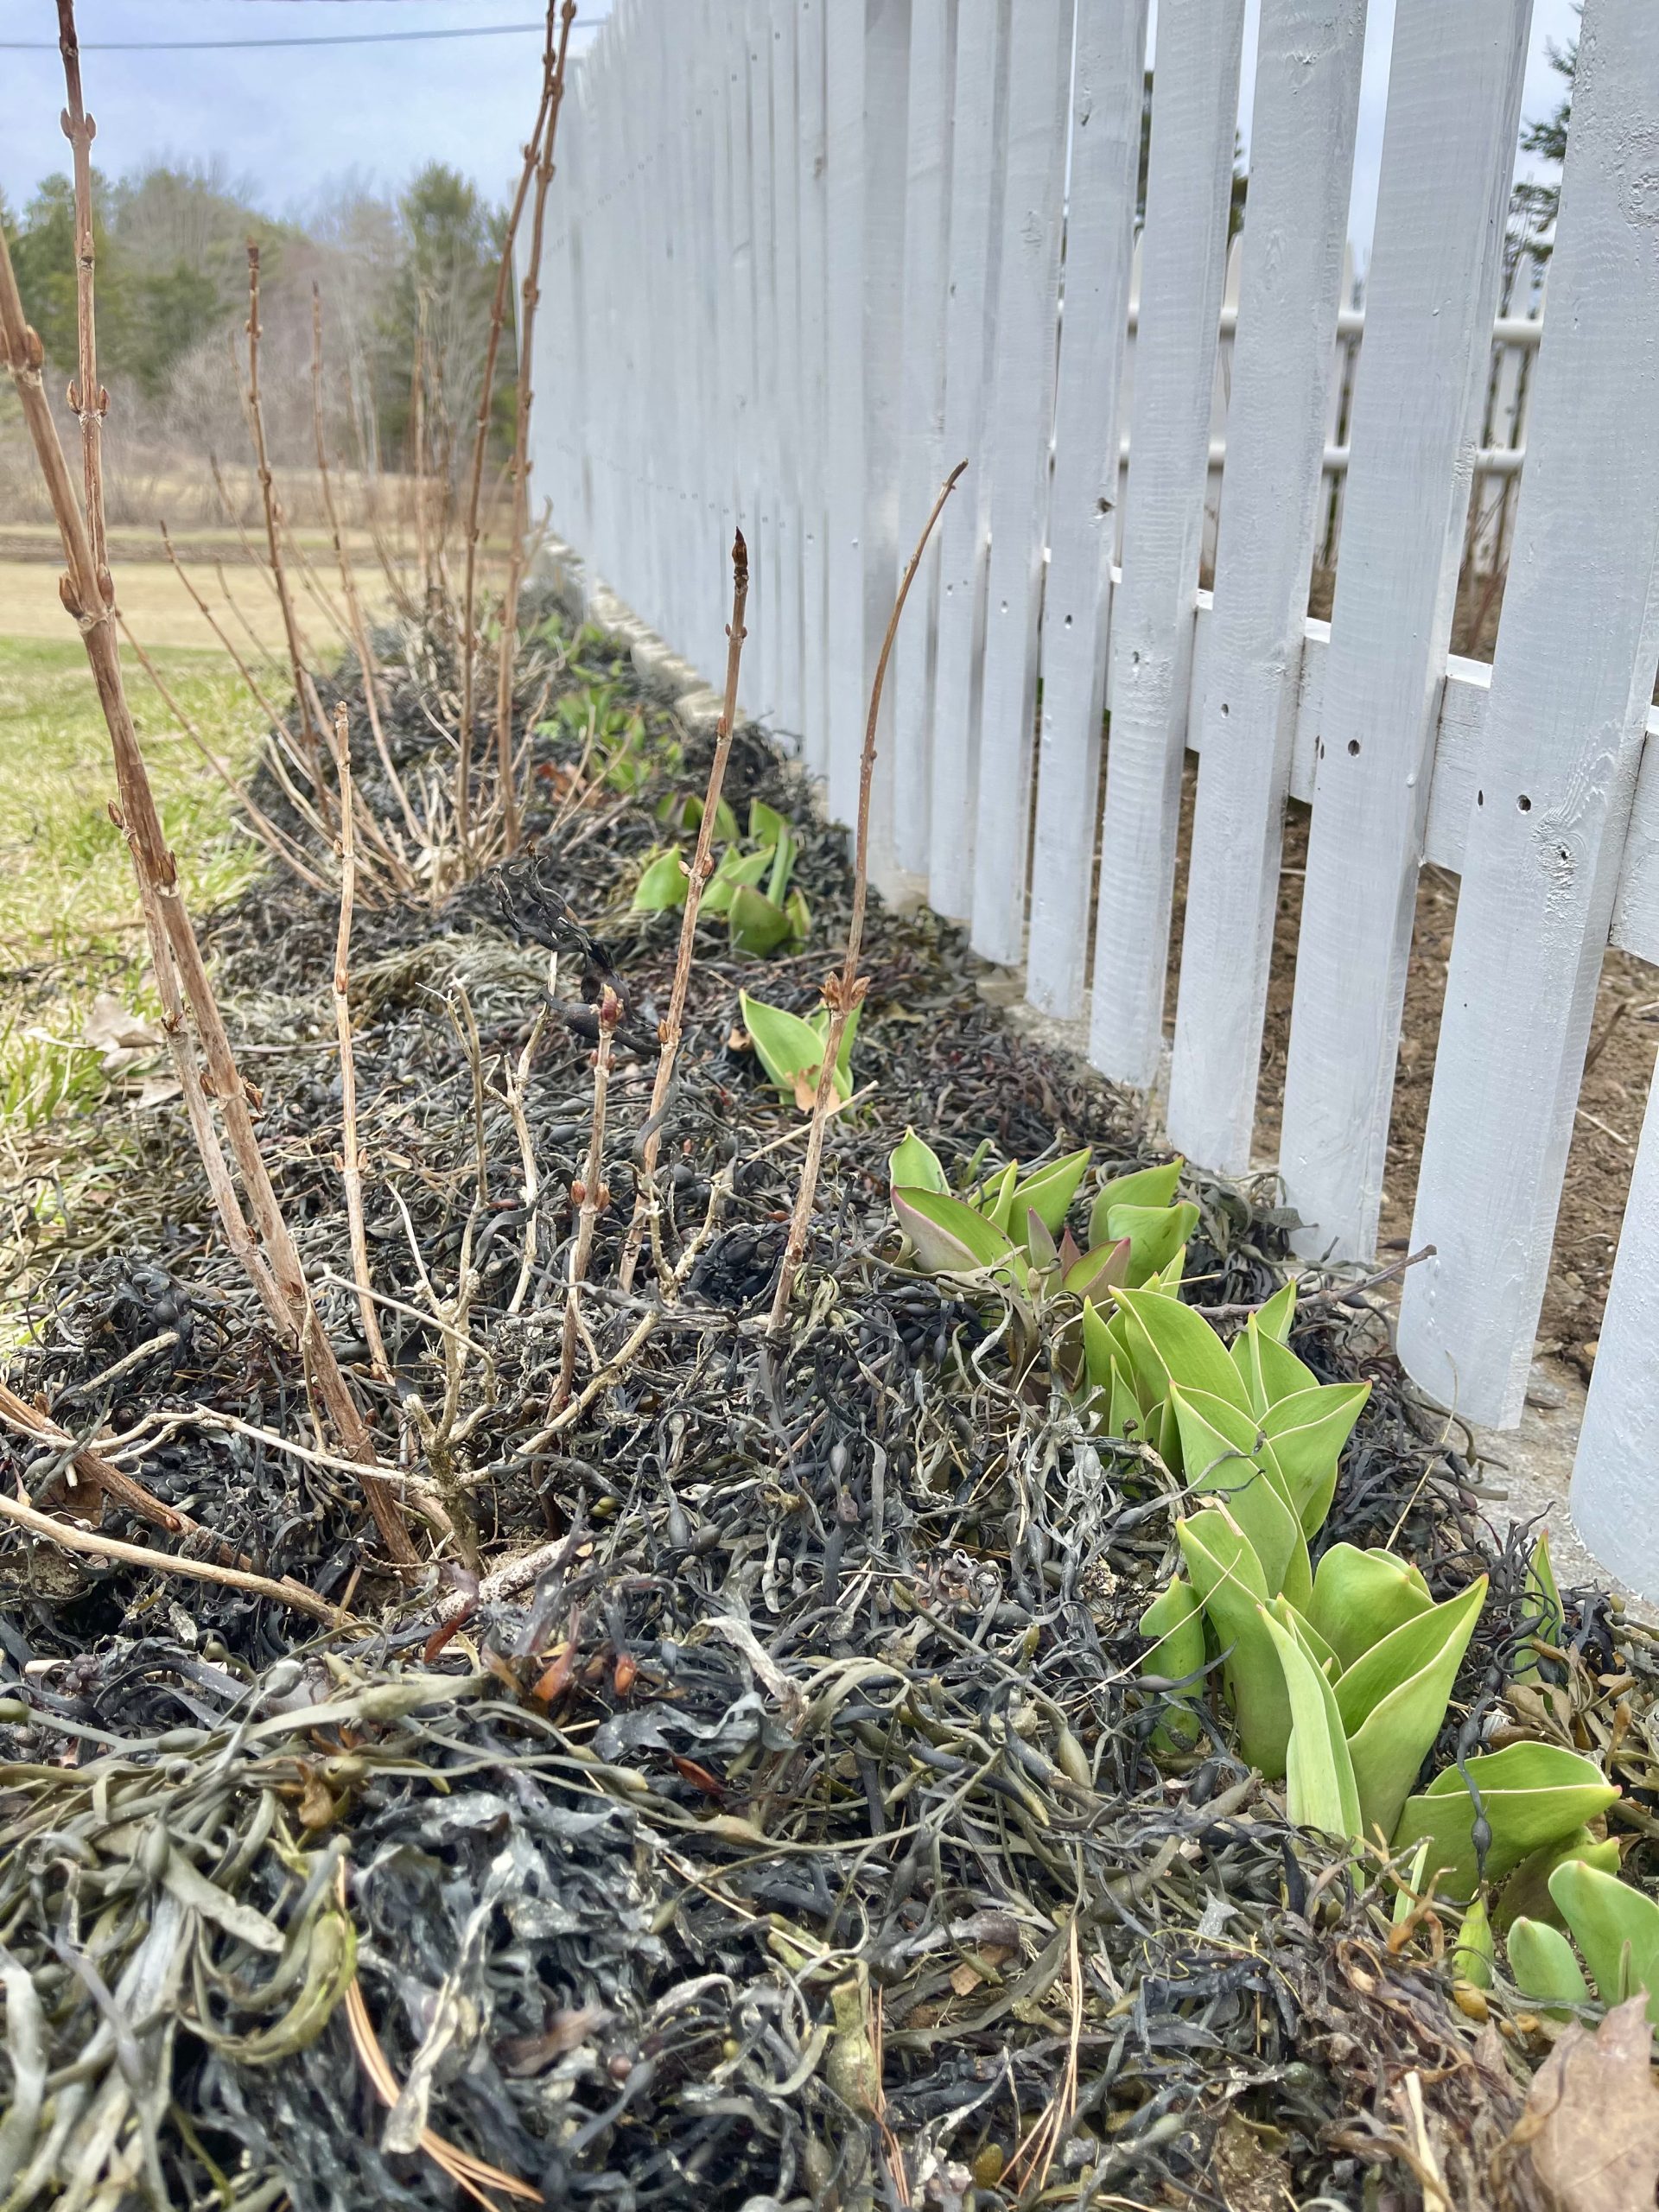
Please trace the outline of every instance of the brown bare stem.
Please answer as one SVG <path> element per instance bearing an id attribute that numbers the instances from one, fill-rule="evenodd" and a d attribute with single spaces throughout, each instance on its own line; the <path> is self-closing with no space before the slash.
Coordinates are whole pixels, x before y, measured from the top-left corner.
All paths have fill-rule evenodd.
<path id="1" fill-rule="evenodd" d="M 374 1467 L 372 1444 L 313 1308 L 297 1252 L 280 1209 L 254 1127 L 250 1103 L 182 896 L 174 856 L 168 849 L 124 690 L 116 633 L 112 586 L 93 556 L 94 533 L 77 501 L 43 385 L 41 343 L 27 322 L 3 233 L 0 233 L 0 353 L 10 372 L 54 508 L 67 564 L 60 594 L 79 625 L 111 739 L 120 807 L 119 822 L 132 855 L 175 1064 L 212 1192 L 229 1239 L 281 1336 L 302 1348 L 314 1382 L 349 1456 L 362 1465 L 362 1486 L 387 1548 L 401 1565 L 416 1560 L 395 1494 Z M 207 1102 L 217 1100 L 226 1141 L 239 1171 L 251 1219 L 244 1216 Z M 96 442 L 87 448 L 86 478 L 101 538 L 103 499 L 100 457 Z M 60 0 L 66 53 L 73 48 L 73 0 Z M 78 221 L 90 226 L 90 179 L 81 179 Z M 206 1063 L 204 1076 L 183 1014 L 188 1007 Z M 82 328 L 82 354 L 95 372 L 88 332 Z"/>
<path id="2" fill-rule="evenodd" d="M 363 676 L 365 703 L 375 749 L 412 837 L 419 844 L 423 836 L 404 784 L 391 760 L 381 721 L 376 690 L 377 670 L 362 606 L 335 505 L 324 433 L 322 398 L 322 340 L 320 291 L 313 283 L 313 420 L 321 486 L 345 600 L 351 634 Z"/>
<path id="3" fill-rule="evenodd" d="M 124 1542 L 60 1522 L 30 1506 L 0 1493 L 0 1516 L 71 1553 L 116 1560 L 180 1576 L 240 1589 L 287 1605 L 332 1627 L 343 1624 L 350 1617 L 303 1586 L 285 1578 L 278 1580 L 241 1568 Z"/>
<path id="4" fill-rule="evenodd" d="M 597 1219 L 609 1197 L 601 1182 L 608 1082 L 616 1028 L 622 1017 L 622 1004 L 608 985 L 601 986 L 589 1147 L 580 1190 L 573 1192 L 578 1201 L 578 1225 L 569 1267 L 559 1376 L 549 1412 L 556 1416 L 569 1402 L 574 1377 L 579 1323 L 579 1292 L 587 1273 Z"/>
<path id="5" fill-rule="evenodd" d="M 329 811 L 329 800 L 321 769 L 320 733 L 315 726 L 306 686 L 303 655 L 296 616 L 283 565 L 278 509 L 265 439 L 259 378 L 259 289 L 260 249 L 251 239 L 247 245 L 249 284 L 247 409 L 264 516 L 270 566 L 282 613 L 299 720 L 301 741 L 325 820 Z"/>
<path id="6" fill-rule="evenodd" d="M 354 1058 L 349 998 L 350 952 L 356 857 L 347 716 L 344 704 L 335 709 L 334 743 L 341 800 L 340 910 L 332 988 L 340 1061 L 342 1105 L 342 1175 L 353 1269 L 365 1338 L 377 1376 L 388 1378 L 391 1370 L 376 1313 L 365 1226 Z"/>
<path id="7" fill-rule="evenodd" d="M 706 789 L 695 854 L 688 880 L 669 1009 L 660 1030 L 661 1046 L 648 1117 L 649 1132 L 641 1154 L 640 1174 L 633 1215 L 621 1262 L 620 1278 L 623 1290 L 631 1288 L 646 1223 L 661 1272 L 659 1206 L 654 1176 L 661 1143 L 661 1120 L 670 1095 L 681 1041 L 702 897 L 713 868 L 712 846 L 735 716 L 748 585 L 747 547 L 741 530 L 736 531 L 732 549 L 733 597 L 723 703 Z"/>
<path id="8" fill-rule="evenodd" d="M 531 181 L 537 168 L 541 143 L 551 104 L 555 67 L 554 31 L 557 0 L 548 0 L 540 100 L 508 220 L 492 305 L 490 327 L 483 366 L 464 527 L 465 557 L 461 630 L 461 698 L 454 809 L 458 840 L 465 866 L 471 836 L 469 784 L 474 754 L 476 587 L 480 498 L 496 370 L 511 278 L 512 248 Z"/>
<path id="9" fill-rule="evenodd" d="M 97 124 L 84 111 L 78 42 L 72 0 L 59 0 L 60 44 L 65 75 L 67 104 L 61 116 L 61 130 L 71 143 L 74 184 L 76 285 L 78 333 L 78 377 L 68 393 L 69 404 L 79 417 L 82 435 L 86 521 L 94 569 L 104 600 L 112 602 L 113 592 L 109 582 L 101 482 L 101 429 L 109 394 L 99 385 L 96 363 L 95 246 L 92 205 L 90 150 Z"/>
<path id="10" fill-rule="evenodd" d="M 513 467 L 513 499 L 507 570 L 501 611 L 497 679 L 497 767 L 502 806 L 504 842 L 509 854 L 520 843 L 520 824 L 512 747 L 512 713 L 518 602 L 528 528 L 528 441 L 532 404 L 533 334 L 539 295 L 539 275 L 546 203 L 554 170 L 553 157 L 563 92 L 569 31 L 576 12 L 575 0 L 562 0 L 558 49 L 551 86 L 548 122 L 537 168 L 531 242 L 521 291 L 518 398 Z"/>
<path id="11" fill-rule="evenodd" d="M 311 887 L 326 893 L 328 887 L 310 868 L 301 849 L 262 810 L 241 781 L 230 772 L 202 739 L 200 732 L 168 688 L 145 650 L 118 611 L 117 620 L 123 637 L 137 656 L 145 673 L 195 752 L 245 812 L 250 827 L 275 856 Z"/>
<path id="12" fill-rule="evenodd" d="M 157 521 L 168 558 L 197 608 L 238 671 L 257 705 L 273 728 L 283 728 L 283 717 L 261 688 L 246 663 L 242 658 L 190 577 L 173 544 L 167 523 L 162 519 Z"/>
<path id="13" fill-rule="evenodd" d="M 848 1018 L 864 996 L 868 981 L 858 975 L 868 886 L 869 813 L 880 699 L 893 641 L 908 593 L 929 539 L 948 498 L 968 465 L 965 460 L 953 467 L 940 489 L 900 582 L 874 675 L 861 757 L 853 901 L 846 953 L 841 972 L 826 979 L 823 995 L 830 1011 L 823 1056 L 820 1067 L 805 1156 L 768 1323 L 769 1332 L 775 1335 L 781 1330 L 806 1243 L 834 1085 L 835 1071 Z"/>

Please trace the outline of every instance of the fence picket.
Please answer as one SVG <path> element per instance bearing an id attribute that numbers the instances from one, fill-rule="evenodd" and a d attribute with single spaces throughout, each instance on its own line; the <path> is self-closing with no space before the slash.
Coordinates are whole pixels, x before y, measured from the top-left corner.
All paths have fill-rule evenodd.
<path id="1" fill-rule="evenodd" d="M 1288 1198 L 1308 1224 L 1299 1248 L 1354 1258 L 1372 1251 L 1380 1204 L 1399 1027 L 1432 769 L 1435 705 L 1444 671 L 1473 458 L 1484 396 L 1506 199 L 1516 140 L 1529 0 L 1472 0 L 1450 15 L 1433 0 L 1398 0 L 1364 341 L 1359 359 L 1286 1077 L 1281 1165 Z"/>
<path id="2" fill-rule="evenodd" d="M 1536 362 L 1530 455 L 1516 524 L 1516 555 L 1495 657 L 1417 1198 L 1414 1236 L 1438 1251 L 1406 1284 L 1400 1324 L 1402 1357 L 1427 1388 L 1478 1421 L 1512 1424 L 1522 1412 L 1586 1050 L 1659 652 L 1659 239 L 1649 132 L 1659 99 L 1659 54 L 1642 0 L 1601 0 L 1586 11 L 1551 283 L 1554 309 Z M 1621 1395 L 1649 1394 L 1653 1346 L 1631 1334 L 1654 1254 L 1635 1217 L 1618 1310 L 1611 1301 L 1602 1346 L 1613 1353 L 1575 1493 L 1592 1511 L 1624 1481 L 1613 1450 Z M 1595 1430 L 1604 1423 L 1611 1468 L 1594 1460 Z"/>
<path id="3" fill-rule="evenodd" d="M 827 354 L 825 42 L 824 0 L 799 0 L 797 21 L 798 171 L 798 263 L 802 399 L 800 423 L 803 681 L 803 755 L 807 766 L 822 776 L 828 765 L 829 703 L 826 595 L 827 500 L 826 407 Z"/>
<path id="4" fill-rule="evenodd" d="M 1124 353 L 1135 221 L 1147 10 L 1145 0 L 1078 0 L 1071 106 L 1071 164 L 1049 524 L 1050 553 L 1040 635 L 1042 693 L 1027 959 L 1027 995 L 1040 1010 L 1070 1020 L 1082 1012 L 1096 822 L 1110 553 L 1117 503 L 1119 379 Z"/>
<path id="5" fill-rule="evenodd" d="M 778 528 L 778 492 L 781 453 L 777 404 L 777 279 L 773 257 L 770 26 L 767 0 L 747 0 L 746 42 L 751 138 L 751 174 L 757 421 L 754 438 L 752 573 L 757 580 L 755 637 L 758 681 L 750 691 L 755 711 L 769 719 L 778 718 L 781 690 L 782 581 Z"/>
<path id="6" fill-rule="evenodd" d="M 909 76 L 898 534 L 900 548 L 915 542 L 945 467 L 944 423 L 950 155 L 957 0 L 912 0 Z M 893 663 L 895 855 L 901 868 L 925 876 L 928 864 L 931 738 L 940 551 L 936 536 L 928 547 L 895 642 Z"/>
<path id="7" fill-rule="evenodd" d="M 1248 1170 L 1278 887 L 1282 823 L 1294 724 L 1346 231 L 1365 14 L 1364 0 L 1263 0 L 1251 133 L 1250 219 L 1243 231 L 1239 321 L 1232 353 L 1226 491 L 1220 519 L 1203 694 L 1194 693 L 1201 749 L 1167 1120 L 1173 1142 L 1210 1166 L 1236 1174 Z"/>
<path id="8" fill-rule="evenodd" d="M 799 276 L 797 251 L 798 213 L 796 44 L 797 18 L 794 0 L 768 0 L 774 199 L 773 220 L 777 378 L 775 406 L 775 526 L 779 598 L 775 612 L 779 664 L 777 719 L 799 755 L 804 723 L 800 524 L 800 453 L 801 389 Z"/>
<path id="9" fill-rule="evenodd" d="M 988 514 L 983 456 L 1001 188 L 1001 148 L 1006 123 L 1005 70 L 1013 0 L 961 0 L 958 19 L 950 189 L 950 286 L 946 313 L 945 449 L 954 461 L 966 458 L 969 469 L 942 517 L 929 830 L 929 898 L 938 912 L 961 920 L 971 913 L 981 652 Z"/>
<path id="10" fill-rule="evenodd" d="M 975 949 L 992 961 L 1017 965 L 1023 955 L 1039 628 L 1058 327 L 1058 278 L 1073 38 L 1073 0 L 1025 0 L 1008 62 L 1008 113 L 988 449 L 990 521 L 971 938 Z"/>
<path id="11" fill-rule="evenodd" d="M 1108 703 L 1110 713 L 1089 1058 L 1109 1076 L 1147 1089 L 1159 1075 L 1184 741 L 1221 296 L 1224 285 L 1243 26 L 1243 0 L 1161 0 L 1154 63 L 1155 92 L 1142 252 L 1129 476 L 1123 517 L 1122 581 L 1115 593 L 1109 651 Z"/>

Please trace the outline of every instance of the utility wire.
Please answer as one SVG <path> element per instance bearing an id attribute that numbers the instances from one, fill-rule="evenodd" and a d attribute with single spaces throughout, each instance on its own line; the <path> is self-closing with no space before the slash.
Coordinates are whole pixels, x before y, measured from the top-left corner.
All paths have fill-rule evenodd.
<path id="1" fill-rule="evenodd" d="M 109 41 L 80 41 L 81 53 L 243 49 L 335 46 L 487 36 L 545 30 L 542 19 L 516 22 L 372 33 L 338 34 L 284 37 Z M 59 52 L 57 41 L 0 40 L 0 50 Z M 576 16 L 572 28 L 593 28 L 603 18 Z"/>

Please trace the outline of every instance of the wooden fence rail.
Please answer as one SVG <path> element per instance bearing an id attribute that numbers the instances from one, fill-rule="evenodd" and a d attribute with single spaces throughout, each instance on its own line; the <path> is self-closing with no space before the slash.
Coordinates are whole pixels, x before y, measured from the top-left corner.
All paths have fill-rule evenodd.
<path id="1" fill-rule="evenodd" d="M 887 691 L 876 801 L 878 872 L 952 917 L 1051 1014 L 1088 1020 L 1089 1056 L 1109 1077 L 1165 1096 L 1170 1136 L 1201 1166 L 1233 1173 L 1257 1165 L 1255 1099 L 1287 799 L 1312 802 L 1279 1164 L 1307 1254 L 1369 1257 L 1375 1238 L 1418 872 L 1427 859 L 1463 877 L 1413 1236 L 1439 1255 L 1408 1279 L 1399 1332 L 1406 1365 L 1443 1402 L 1497 1426 L 1520 1417 L 1603 951 L 1610 942 L 1659 962 L 1659 747 L 1648 748 L 1659 632 L 1659 22 L 1649 0 L 1587 0 L 1548 307 L 1503 298 L 1503 235 L 1531 0 L 1396 0 L 1376 227 L 1361 308 L 1344 251 L 1366 0 L 1261 0 L 1243 231 L 1228 245 L 1244 0 L 1160 0 L 1154 54 L 1141 0 L 620 0 L 572 86 L 544 264 L 536 492 L 592 569 L 705 674 L 723 665 L 719 555 L 741 521 L 754 558 L 747 702 L 822 779 L 832 814 L 850 817 L 867 688 L 900 561 L 949 463 L 971 464 L 917 584 Z M 1573 1479 L 1579 1526 L 1625 1579 L 1659 1596 L 1659 1128 L 1649 1114 Z M 1459 576 L 1508 572 L 1491 665 L 1450 652 Z M 1199 757 L 1173 1036 L 1164 1019 L 1185 757 Z M 1138 207 L 1144 72 L 1155 84 L 1144 210 Z M 1328 622 L 1308 617 L 1310 579 L 1335 568 Z"/>

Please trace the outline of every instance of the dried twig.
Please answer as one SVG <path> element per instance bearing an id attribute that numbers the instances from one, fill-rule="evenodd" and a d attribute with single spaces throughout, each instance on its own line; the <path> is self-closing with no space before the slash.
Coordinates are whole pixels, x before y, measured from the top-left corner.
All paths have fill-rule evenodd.
<path id="1" fill-rule="evenodd" d="M 137 656 L 145 673 L 185 735 L 205 764 L 235 799 L 253 831 L 279 861 L 311 887 L 324 893 L 328 888 L 321 876 L 314 872 L 301 848 L 261 810 L 245 785 L 227 769 L 205 742 L 200 731 L 166 684 L 146 651 L 118 609 L 117 619 L 122 635 Z"/>
<path id="2" fill-rule="evenodd" d="M 546 202 L 554 170 L 553 156 L 563 96 L 569 31 L 576 12 L 575 0 L 563 0 L 559 42 L 550 90 L 549 116 L 537 170 L 531 242 L 521 290 L 518 397 L 513 467 L 513 499 L 507 571 L 500 616 L 496 710 L 497 758 L 505 849 L 515 852 L 519 843 L 519 817 L 512 752 L 512 709 L 518 601 L 528 527 L 528 440 L 532 404 L 533 334 L 539 294 L 539 274 Z"/>
<path id="3" fill-rule="evenodd" d="M 548 0 L 540 101 L 507 222 L 493 296 L 483 367 L 464 527 L 465 562 L 461 631 L 461 695 L 454 806 L 457 836 L 465 862 L 471 838 L 470 789 L 474 723 L 476 578 L 480 496 L 496 372 L 517 232 L 531 181 L 537 168 L 543 137 L 552 103 L 556 61 L 554 29 L 559 0 Z"/>
<path id="4" fill-rule="evenodd" d="M 333 981 L 333 992 L 341 1076 L 342 1148 L 341 1169 L 353 1269 L 365 1338 L 377 1376 L 388 1379 L 391 1370 L 375 1311 L 365 1225 L 361 1175 L 362 1158 L 359 1140 L 355 1070 L 349 999 L 350 949 L 356 861 L 347 713 L 343 703 L 335 709 L 334 742 L 341 800 L 340 911 Z"/>
<path id="5" fill-rule="evenodd" d="M 245 1591 L 288 1605 L 333 1627 L 342 1624 L 350 1617 L 301 1584 L 285 1579 L 275 1580 L 248 1570 L 132 1544 L 60 1522 L 31 1506 L 0 1493 L 0 1516 L 74 1554 L 105 1558 Z"/>
<path id="6" fill-rule="evenodd" d="M 265 440 L 259 378 L 259 246 L 251 239 L 247 245 L 249 285 L 247 406 L 265 521 L 270 570 L 281 607 L 300 723 L 301 741 L 326 818 L 329 803 L 321 770 L 320 732 L 314 725 L 296 620 L 283 566 L 276 500 Z"/>
<path id="7" fill-rule="evenodd" d="M 713 870 L 712 843 L 734 724 L 748 584 L 747 548 L 740 529 L 732 546 L 733 596 L 724 698 L 705 794 L 693 863 L 689 874 L 669 1010 L 661 1027 L 661 1047 L 647 1120 L 649 1132 L 643 1148 L 634 1212 L 622 1259 L 620 1279 L 624 1290 L 631 1287 L 646 1220 L 660 1274 L 659 1206 L 654 1173 L 660 1148 L 662 1117 L 671 1087 L 681 1039 L 702 895 Z"/>
<path id="8" fill-rule="evenodd" d="M 586 1275 L 597 1219 L 609 1197 L 601 1182 L 607 1090 L 615 1032 L 623 1014 L 622 1004 L 608 984 L 601 986 L 589 1147 L 582 1181 L 572 1190 L 579 1207 L 577 1231 L 571 1256 L 561 1354 L 561 1370 L 549 1412 L 556 1414 L 568 1402 L 574 1377 L 579 1319 L 579 1292 Z"/>
<path id="9" fill-rule="evenodd" d="M 886 672 L 900 616 L 927 543 L 948 497 L 969 463 L 958 462 L 942 485 L 900 582 L 874 675 L 861 757 L 852 909 L 845 959 L 839 975 L 827 978 L 823 993 L 830 1014 L 813 1108 L 807 1149 L 767 1325 L 773 1333 L 780 1330 L 805 1246 L 838 1058 L 847 1020 L 868 986 L 858 974 L 868 887 L 869 812 L 880 704 Z"/>
<path id="10" fill-rule="evenodd" d="M 413 839 L 419 844 L 423 835 L 402 780 L 391 757 L 381 721 L 376 687 L 377 669 L 354 575 L 335 505 L 327 459 L 323 423 L 321 311 L 319 288 L 313 283 L 313 418 L 320 481 L 346 607 L 351 636 L 362 672 L 366 710 L 378 757 Z"/>

